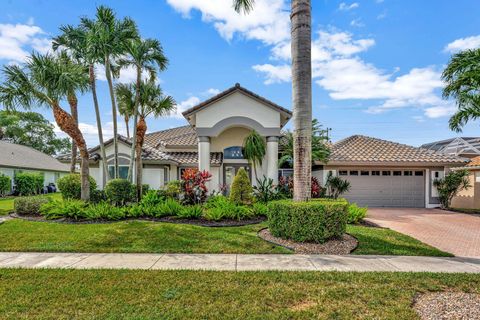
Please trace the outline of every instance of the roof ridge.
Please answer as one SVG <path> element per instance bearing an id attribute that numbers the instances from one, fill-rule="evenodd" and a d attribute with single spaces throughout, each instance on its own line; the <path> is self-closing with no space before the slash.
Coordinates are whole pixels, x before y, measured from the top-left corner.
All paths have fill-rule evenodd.
<path id="1" fill-rule="evenodd" d="M 147 135 L 151 135 L 160 133 L 169 131 L 178 129 L 182 128 L 189 127 L 191 128 L 192 126 L 188 124 L 182 126 L 166 129 L 161 130 L 145 134 Z"/>

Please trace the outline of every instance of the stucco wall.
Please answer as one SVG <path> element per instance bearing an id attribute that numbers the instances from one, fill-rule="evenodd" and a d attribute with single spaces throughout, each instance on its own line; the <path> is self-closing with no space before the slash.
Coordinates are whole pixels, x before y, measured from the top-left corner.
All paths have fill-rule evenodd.
<path id="1" fill-rule="evenodd" d="M 217 137 L 212 137 L 211 140 L 210 152 L 222 152 L 225 148 L 233 146 L 242 146 L 245 138 L 252 131 L 249 129 L 238 127 L 228 129 L 223 132 Z"/>
<path id="2" fill-rule="evenodd" d="M 472 209 L 480 209 L 480 171 L 472 171 L 469 176 L 469 181 L 471 186 L 468 190 L 463 190 L 456 195 L 452 200 L 451 207 L 455 208 Z M 475 174 L 476 175 L 479 182 L 476 182 Z"/>

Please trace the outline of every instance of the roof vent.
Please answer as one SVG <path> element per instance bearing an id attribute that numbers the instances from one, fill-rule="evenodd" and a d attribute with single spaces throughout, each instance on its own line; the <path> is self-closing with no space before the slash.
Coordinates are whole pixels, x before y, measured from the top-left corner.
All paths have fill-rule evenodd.
<path id="1" fill-rule="evenodd" d="M 235 87 L 239 88 L 240 87 L 240 83 L 236 83 L 235 86 Z"/>

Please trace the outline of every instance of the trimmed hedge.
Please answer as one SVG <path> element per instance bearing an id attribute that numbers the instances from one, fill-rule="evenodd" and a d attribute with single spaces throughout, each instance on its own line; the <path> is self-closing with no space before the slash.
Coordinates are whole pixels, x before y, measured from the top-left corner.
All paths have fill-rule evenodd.
<path id="1" fill-rule="evenodd" d="M 24 196 L 28 196 L 33 195 L 40 194 L 44 185 L 44 177 L 41 173 L 26 172 L 21 173 L 17 173 L 15 176 L 15 181 L 16 191 L 19 195 Z"/>
<path id="2" fill-rule="evenodd" d="M 32 196 L 30 197 L 19 197 L 14 199 L 14 211 L 19 215 L 36 215 L 40 214 L 41 206 L 52 201 L 50 197 L 42 196 Z"/>
<path id="3" fill-rule="evenodd" d="M 131 182 L 126 179 L 111 179 L 106 185 L 104 190 L 107 200 L 111 203 L 116 206 L 123 206 L 136 200 L 135 191 L 135 186 Z"/>
<path id="4" fill-rule="evenodd" d="M 81 178 L 80 174 L 71 174 L 64 176 L 57 180 L 57 184 L 60 191 L 62 195 L 63 199 L 81 199 Z M 92 195 L 95 191 L 97 187 L 96 181 L 90 175 L 89 179 L 90 183 L 90 194 Z"/>
<path id="5" fill-rule="evenodd" d="M 10 193 L 11 189 L 11 178 L 1 173 L 0 174 L 0 197 L 2 197 Z"/>
<path id="6" fill-rule="evenodd" d="M 332 238 L 339 237 L 343 235 L 346 231 L 349 203 L 345 200 L 318 200 L 306 202 L 294 202 L 290 200 L 282 200 L 269 203 L 268 208 L 268 223 L 270 232 L 275 236 L 300 242 L 306 242 L 323 243 Z"/>

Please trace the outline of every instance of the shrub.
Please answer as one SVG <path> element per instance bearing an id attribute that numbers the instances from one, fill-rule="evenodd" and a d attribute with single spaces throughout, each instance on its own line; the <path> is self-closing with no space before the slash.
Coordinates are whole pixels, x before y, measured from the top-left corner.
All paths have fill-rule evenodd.
<path id="1" fill-rule="evenodd" d="M 192 206 L 187 206 L 183 207 L 177 215 L 178 218 L 185 219 L 197 219 L 203 216 L 203 210 L 202 206 L 198 205 L 194 205 Z"/>
<path id="2" fill-rule="evenodd" d="M 267 203 L 270 201 L 277 200 L 279 197 L 279 191 L 275 188 L 273 179 L 263 176 L 262 180 L 258 179 L 257 180 L 257 185 L 253 187 L 255 198 L 259 201 L 263 203 Z"/>
<path id="3" fill-rule="evenodd" d="M 136 218 L 140 217 L 144 215 L 144 208 L 139 204 L 133 204 L 133 205 L 126 207 L 123 208 L 124 212 L 126 217 L 131 218 Z"/>
<path id="4" fill-rule="evenodd" d="M 252 208 L 254 216 L 264 216 L 266 217 L 268 212 L 268 208 L 266 204 L 262 203 L 254 203 Z"/>
<path id="5" fill-rule="evenodd" d="M 164 191 L 166 196 L 169 197 L 177 199 L 179 198 L 180 194 L 182 191 L 182 181 L 176 180 L 171 180 L 173 181 L 169 181 L 162 191 Z"/>
<path id="6" fill-rule="evenodd" d="M 105 193 L 103 190 L 95 189 L 97 190 L 92 190 L 90 196 L 90 202 L 93 203 L 99 203 L 107 200 L 106 197 Z"/>
<path id="7" fill-rule="evenodd" d="M 235 219 L 239 220 L 249 218 L 253 215 L 253 210 L 247 206 L 237 205 L 226 197 L 221 195 L 210 197 L 205 205 L 206 211 L 204 216 L 207 220 L 211 220 L 218 221 L 224 219 Z"/>
<path id="8" fill-rule="evenodd" d="M 449 208 L 453 197 L 457 195 L 460 191 L 468 189 L 471 187 L 468 177 L 469 173 L 468 170 L 456 170 L 450 172 L 443 178 L 434 180 L 433 184 L 437 189 L 439 196 L 440 203 L 443 208 Z"/>
<path id="9" fill-rule="evenodd" d="M 87 218 L 86 209 L 87 209 L 87 205 L 84 201 L 80 200 L 72 199 L 67 199 L 63 200 L 57 200 L 51 201 L 42 205 L 40 209 L 40 213 L 47 219 L 52 219 L 67 218 L 77 220 L 83 219 Z"/>
<path id="10" fill-rule="evenodd" d="M 226 217 L 230 219 L 241 220 L 251 218 L 253 215 L 253 210 L 249 207 L 241 205 L 236 205 L 233 210 L 227 212 L 227 213 Z"/>
<path id="11" fill-rule="evenodd" d="M 329 196 L 330 196 L 334 199 L 336 199 L 341 195 L 349 191 L 351 186 L 350 182 L 337 176 L 333 176 L 333 175 L 330 171 L 329 173 L 326 182 L 325 186 L 328 192 Z"/>
<path id="12" fill-rule="evenodd" d="M 294 181 L 292 176 L 286 177 L 281 176 L 279 180 L 279 183 L 277 187 L 277 191 L 279 195 L 278 199 L 282 197 L 289 199 L 293 198 Z M 317 178 L 312 176 L 311 179 L 311 199 L 319 198 L 324 196 L 326 190 L 320 186 L 320 184 Z"/>
<path id="13" fill-rule="evenodd" d="M 11 189 L 11 179 L 10 177 L 0 173 L 0 197 L 2 197 L 10 193 Z"/>
<path id="14" fill-rule="evenodd" d="M 43 196 L 36 196 L 32 197 L 19 197 L 14 199 L 14 211 L 19 215 L 36 215 L 40 214 L 40 210 L 42 205 L 50 202 L 51 198 Z"/>
<path id="15" fill-rule="evenodd" d="M 104 201 L 97 204 L 90 204 L 85 210 L 85 215 L 87 219 L 94 220 L 117 220 L 124 219 L 126 216 L 125 211 L 120 208 L 114 206 L 109 203 Z"/>
<path id="16" fill-rule="evenodd" d="M 200 171 L 195 168 L 191 168 L 185 170 L 182 176 L 182 183 L 183 201 L 187 204 L 199 204 L 204 203 L 207 197 L 208 193 L 208 189 L 206 185 L 208 181 L 210 181 L 212 175 L 207 171 Z"/>
<path id="17" fill-rule="evenodd" d="M 252 203 L 253 195 L 253 189 L 252 187 L 246 171 L 244 168 L 240 168 L 233 181 L 231 186 L 230 195 L 230 200 L 237 204 L 243 204 L 243 205 Z"/>
<path id="18" fill-rule="evenodd" d="M 135 186 L 126 179 L 112 179 L 106 184 L 105 189 L 105 193 L 107 200 L 112 204 L 116 206 L 123 206 L 127 203 L 134 202 L 135 198 Z"/>
<path id="19" fill-rule="evenodd" d="M 23 196 L 27 196 L 31 195 L 40 194 L 43 188 L 44 184 L 44 179 L 43 175 L 38 173 L 25 172 L 23 173 L 17 173 L 15 176 L 15 183 L 16 191 L 19 195 Z"/>
<path id="20" fill-rule="evenodd" d="M 359 207 L 357 204 L 353 203 L 355 204 L 350 204 L 348 208 L 348 216 L 347 223 L 351 224 L 355 224 L 366 217 L 368 208 L 364 207 Z"/>
<path id="21" fill-rule="evenodd" d="M 219 221 L 225 218 L 226 218 L 226 216 L 225 211 L 219 208 L 210 208 L 212 209 L 207 209 L 203 215 L 205 219 L 212 221 Z"/>
<path id="22" fill-rule="evenodd" d="M 141 205 L 147 207 L 155 206 L 160 204 L 163 203 L 164 199 L 159 193 L 158 191 L 153 190 L 149 190 L 142 198 L 140 202 Z"/>
<path id="23" fill-rule="evenodd" d="M 65 176 L 64 176 L 57 180 L 57 184 L 59 189 L 62 194 L 63 199 L 81 199 L 81 178 L 79 174 L 70 174 Z M 94 194 L 97 187 L 96 181 L 91 177 L 89 177 L 90 187 L 90 194 Z"/>
<path id="24" fill-rule="evenodd" d="M 348 213 L 348 204 L 345 200 L 329 201 L 294 202 L 289 200 L 272 201 L 268 206 L 268 223 L 270 232 L 275 236 L 300 242 L 309 242 L 322 243 L 334 237 L 339 237 L 345 233 Z"/>

